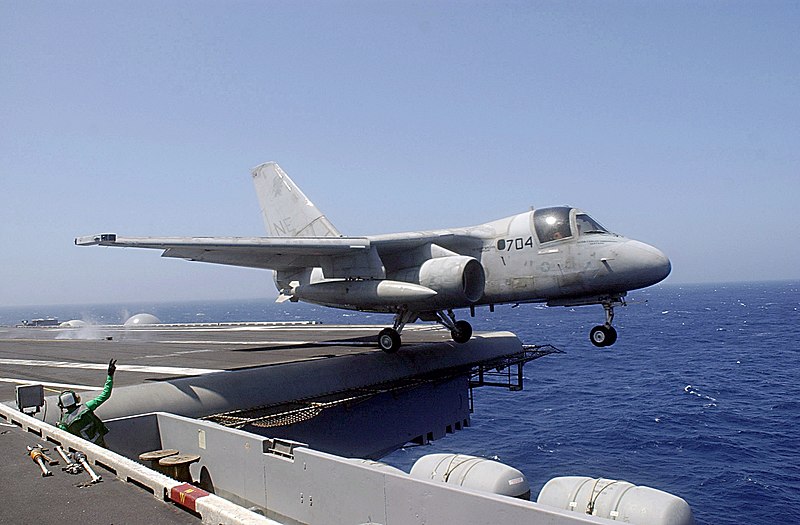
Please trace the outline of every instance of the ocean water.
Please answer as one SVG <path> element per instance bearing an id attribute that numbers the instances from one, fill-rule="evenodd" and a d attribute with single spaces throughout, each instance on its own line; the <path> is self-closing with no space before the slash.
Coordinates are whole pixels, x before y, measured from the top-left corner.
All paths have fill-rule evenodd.
<path id="1" fill-rule="evenodd" d="M 800 281 L 679 286 L 665 285 L 630 293 L 627 307 L 616 309 L 617 344 L 604 350 L 593 347 L 588 340 L 588 330 L 603 320 L 602 307 L 550 308 L 539 305 L 499 306 L 493 314 L 481 307 L 471 321 L 476 330 L 506 329 L 516 332 L 526 344 L 553 344 L 567 353 L 539 359 L 525 366 L 524 391 L 512 392 L 496 388 L 477 388 L 471 427 L 426 446 L 403 448 L 383 460 L 407 471 L 420 455 L 438 452 L 454 452 L 494 458 L 518 468 L 528 476 L 534 496 L 550 478 L 566 474 L 621 479 L 683 496 L 691 505 L 698 524 L 753 524 L 800 523 Z M 390 323 L 391 316 L 348 312 L 307 305 L 248 300 L 242 301 L 46 307 L 0 309 L 0 325 L 12 325 L 24 319 L 56 315 L 62 320 L 81 318 L 99 323 L 118 323 L 141 311 L 156 314 L 163 322 L 317 320 L 327 323 Z"/>

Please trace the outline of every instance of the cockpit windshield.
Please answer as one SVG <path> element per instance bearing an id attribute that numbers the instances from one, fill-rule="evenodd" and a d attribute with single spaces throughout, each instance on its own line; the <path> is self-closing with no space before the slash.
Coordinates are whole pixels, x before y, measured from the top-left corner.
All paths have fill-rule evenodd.
<path id="1" fill-rule="evenodd" d="M 533 217 L 534 227 L 540 243 L 544 243 L 567 238 L 572 236 L 569 219 L 570 207 L 552 207 L 535 210 Z"/>
<path id="2" fill-rule="evenodd" d="M 610 233 L 605 228 L 585 213 L 580 213 L 576 215 L 577 232 L 579 236 L 590 234 L 599 234 Z"/>

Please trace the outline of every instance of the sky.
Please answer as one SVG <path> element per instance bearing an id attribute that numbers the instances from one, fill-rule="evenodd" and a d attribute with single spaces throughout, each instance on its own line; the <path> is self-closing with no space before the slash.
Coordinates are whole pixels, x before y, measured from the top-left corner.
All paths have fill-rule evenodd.
<path id="1" fill-rule="evenodd" d="M 666 283 L 724 282 L 800 278 L 800 233 L 793 227 L 800 187 L 800 2 L 532 1 L 513 2 L 256 1 L 0 2 L 0 306 L 275 297 L 271 272 L 159 258 L 159 251 L 74 246 L 73 237 L 111 231 L 126 236 L 265 236 L 249 170 L 267 160 L 276 160 L 343 234 L 360 235 L 473 225 L 544 206 L 568 204 L 583 209 L 612 231 L 653 244 L 669 255 L 674 269 Z"/>

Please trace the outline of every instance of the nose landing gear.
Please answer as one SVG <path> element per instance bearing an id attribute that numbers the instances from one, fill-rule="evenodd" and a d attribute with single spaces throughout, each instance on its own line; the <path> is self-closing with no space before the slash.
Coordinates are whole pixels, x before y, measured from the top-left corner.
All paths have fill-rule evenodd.
<path id="1" fill-rule="evenodd" d="M 617 332 L 613 326 L 600 325 L 593 327 L 590 333 L 590 339 L 593 344 L 598 347 L 605 347 L 614 344 L 617 338 Z"/>
<path id="2" fill-rule="evenodd" d="M 624 301 L 620 298 L 615 298 L 602 303 L 606 316 L 606 321 L 604 325 L 599 325 L 592 328 L 589 335 L 590 341 L 597 347 L 605 347 L 613 345 L 617 339 L 617 330 L 611 325 L 614 317 L 614 308 L 615 304 L 624 305 Z"/>

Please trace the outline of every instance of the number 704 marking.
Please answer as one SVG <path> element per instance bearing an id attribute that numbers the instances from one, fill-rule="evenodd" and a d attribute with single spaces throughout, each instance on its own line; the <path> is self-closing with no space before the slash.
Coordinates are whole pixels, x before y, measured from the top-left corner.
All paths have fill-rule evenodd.
<path id="1" fill-rule="evenodd" d="M 521 250 L 527 247 L 534 248 L 533 240 L 530 235 L 527 239 L 525 238 L 499 239 L 497 242 L 497 247 L 498 251 L 504 251 Z"/>

